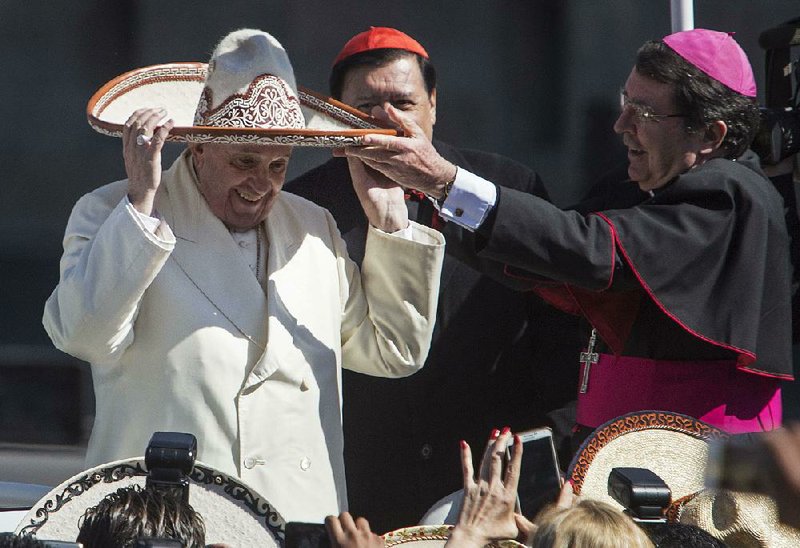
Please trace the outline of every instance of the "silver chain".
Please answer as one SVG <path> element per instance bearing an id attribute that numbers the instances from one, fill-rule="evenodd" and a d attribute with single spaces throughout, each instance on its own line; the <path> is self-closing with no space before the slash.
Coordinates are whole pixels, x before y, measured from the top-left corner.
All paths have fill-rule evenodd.
<path id="1" fill-rule="evenodd" d="M 219 312 L 224 318 L 233 325 L 238 332 L 254 345 L 263 351 L 266 351 L 266 347 L 257 342 L 254 338 L 245 331 L 224 312 L 204 290 L 198 285 L 177 260 L 174 260 L 175 263 L 197 289 Z"/>

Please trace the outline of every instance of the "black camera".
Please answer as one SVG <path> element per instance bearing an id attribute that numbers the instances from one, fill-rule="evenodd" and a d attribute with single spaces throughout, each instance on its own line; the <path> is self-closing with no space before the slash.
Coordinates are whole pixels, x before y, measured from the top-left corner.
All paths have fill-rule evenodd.
<path id="1" fill-rule="evenodd" d="M 751 146 L 764 164 L 774 165 L 786 158 L 800 151 L 800 59 L 791 57 L 791 48 L 800 44 L 800 16 L 773 28 L 763 31 L 759 37 L 759 45 L 766 50 L 765 67 L 766 74 L 765 83 L 765 107 L 761 108 L 761 124 Z"/>
<path id="2" fill-rule="evenodd" d="M 285 530 L 285 548 L 330 548 L 331 544 L 324 524 L 297 522 L 287 522 Z"/>
<path id="3" fill-rule="evenodd" d="M 608 494 L 625 508 L 625 513 L 638 522 L 665 522 L 664 513 L 671 503 L 671 490 L 660 477 L 649 469 L 637 468 L 616 467 L 611 470 L 608 480 Z"/>
<path id="4" fill-rule="evenodd" d="M 187 503 L 189 499 L 189 476 L 193 469 L 197 454 L 197 441 L 195 436 L 189 433 L 169 432 L 155 432 L 152 436 L 145 453 L 145 462 L 148 472 L 146 480 L 146 488 L 167 491 Z"/>

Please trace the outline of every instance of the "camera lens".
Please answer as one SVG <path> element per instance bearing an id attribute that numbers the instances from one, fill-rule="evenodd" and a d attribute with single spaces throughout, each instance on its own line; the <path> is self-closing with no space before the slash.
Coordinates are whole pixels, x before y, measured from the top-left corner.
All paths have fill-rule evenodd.
<path id="1" fill-rule="evenodd" d="M 751 146 L 761 159 L 763 163 L 773 165 L 790 156 L 800 151 L 800 113 L 795 109 L 779 109 L 761 108 L 761 123 Z"/>

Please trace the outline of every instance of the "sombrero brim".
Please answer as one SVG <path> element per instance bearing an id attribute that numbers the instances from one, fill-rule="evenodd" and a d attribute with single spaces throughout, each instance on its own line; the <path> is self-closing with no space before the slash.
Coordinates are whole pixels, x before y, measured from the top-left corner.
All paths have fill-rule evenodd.
<path id="1" fill-rule="evenodd" d="M 389 532 L 382 536 L 386 547 L 397 546 L 401 545 L 405 548 L 417 546 L 427 548 L 434 548 L 443 547 L 446 543 L 454 527 L 450 525 L 441 525 L 429 526 L 417 526 L 404 528 Z M 524 545 L 514 540 L 508 540 L 494 541 L 486 546 L 493 548 L 513 548 L 524 547 Z"/>
<path id="2" fill-rule="evenodd" d="M 345 104 L 302 87 L 298 88 L 298 96 L 306 124 L 306 129 L 274 129 L 198 126 L 193 125 L 195 111 L 201 96 L 207 72 L 206 63 L 171 63 L 145 67 L 126 72 L 103 85 L 91 98 L 87 106 L 87 116 L 90 126 L 101 134 L 117 137 L 121 136 L 124 123 L 136 109 L 163 107 L 176 123 L 166 140 L 184 142 L 248 143 L 252 144 L 333 147 L 360 145 L 364 135 L 372 133 L 398 135 L 397 130 L 385 127 L 378 121 Z"/>
<path id="3" fill-rule="evenodd" d="M 723 431 L 687 415 L 661 411 L 643 411 L 626 415 L 612 420 L 597 428 L 584 442 L 570 464 L 567 475 L 572 482 L 574 492 L 588 499 L 600 500 L 621 509 L 621 505 L 608 494 L 608 477 L 613 467 L 629 467 L 649 469 L 661 477 L 670 488 L 673 501 L 701 490 L 705 487 L 704 475 L 708 459 L 710 441 L 727 437 Z"/>
<path id="4" fill-rule="evenodd" d="M 707 489 L 674 502 L 667 516 L 670 520 L 699 527 L 729 546 L 762 546 L 793 547 L 800 546 L 800 531 L 780 522 L 778 509 L 774 500 L 764 494 Z"/>
<path id="5" fill-rule="evenodd" d="M 189 503 L 203 518 L 206 529 L 206 543 L 225 543 L 233 547 L 276 547 L 284 545 L 285 520 L 269 503 L 240 481 L 200 463 L 196 463 L 190 476 Z M 133 458 L 105 464 L 85 471 L 67 480 L 53 489 L 35 504 L 22 519 L 16 531 L 17 535 L 33 535 L 41 539 L 75 542 L 79 531 L 79 519 L 88 508 L 96 505 L 107 495 L 121 488 L 137 484 L 144 487 L 147 473 L 143 458 Z"/>

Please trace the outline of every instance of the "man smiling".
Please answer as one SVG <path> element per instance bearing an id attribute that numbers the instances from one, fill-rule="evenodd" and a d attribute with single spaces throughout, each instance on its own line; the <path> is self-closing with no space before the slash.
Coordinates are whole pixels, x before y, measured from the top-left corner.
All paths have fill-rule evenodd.
<path id="1" fill-rule="evenodd" d="M 792 378 L 790 355 L 790 267 L 782 201 L 759 167 L 757 157 L 748 148 L 759 122 L 752 68 L 743 51 L 729 34 L 702 29 L 676 33 L 642 46 L 622 93 L 622 111 L 613 127 L 628 148 L 628 176 L 649 197 L 634 207 L 614 206 L 587 215 L 557 209 L 544 201 L 502 187 L 502 180 L 485 180 L 432 153 L 419 128 L 395 109 L 387 108 L 387 115 L 401 125 L 410 139 L 371 135 L 366 148 L 347 148 L 348 157 L 357 158 L 401 184 L 415 188 L 439 200 L 442 216 L 478 232 L 477 256 L 507 264 L 509 269 L 531 279 L 531 287 L 559 307 L 585 317 L 594 327 L 588 351 L 581 354 L 582 371 L 577 410 L 578 433 L 587 432 L 614 417 L 644 409 L 662 409 L 694 416 L 734 434 L 774 429 L 781 423 L 780 380 Z"/>
<path id="2" fill-rule="evenodd" d="M 97 411 L 87 456 L 90 465 L 140 455 L 154 430 L 194 433 L 198 440 L 198 460 L 244 480 L 288 521 L 317 521 L 347 509 L 342 446 L 340 383 L 342 366 L 377 376 L 396 377 L 413 374 L 426 357 L 436 312 L 436 298 L 444 244 L 440 233 L 408 221 L 401 187 L 369 177 L 360 162 L 354 161 L 356 191 L 370 225 L 362 272 L 352 261 L 329 213 L 300 197 L 281 193 L 291 148 L 280 144 L 252 144 L 258 129 L 279 130 L 289 138 L 305 127 L 291 64 L 281 45 L 268 33 L 246 29 L 227 35 L 214 52 L 195 117 L 194 140 L 168 170 L 161 172 L 161 149 L 174 124 L 163 108 L 136 109 L 125 124 L 122 137 L 127 179 L 100 188 L 82 197 L 74 209 L 66 229 L 60 281 L 45 307 L 44 326 L 57 347 L 92 364 Z M 208 128 L 224 130 L 226 142 L 212 142 Z"/>

